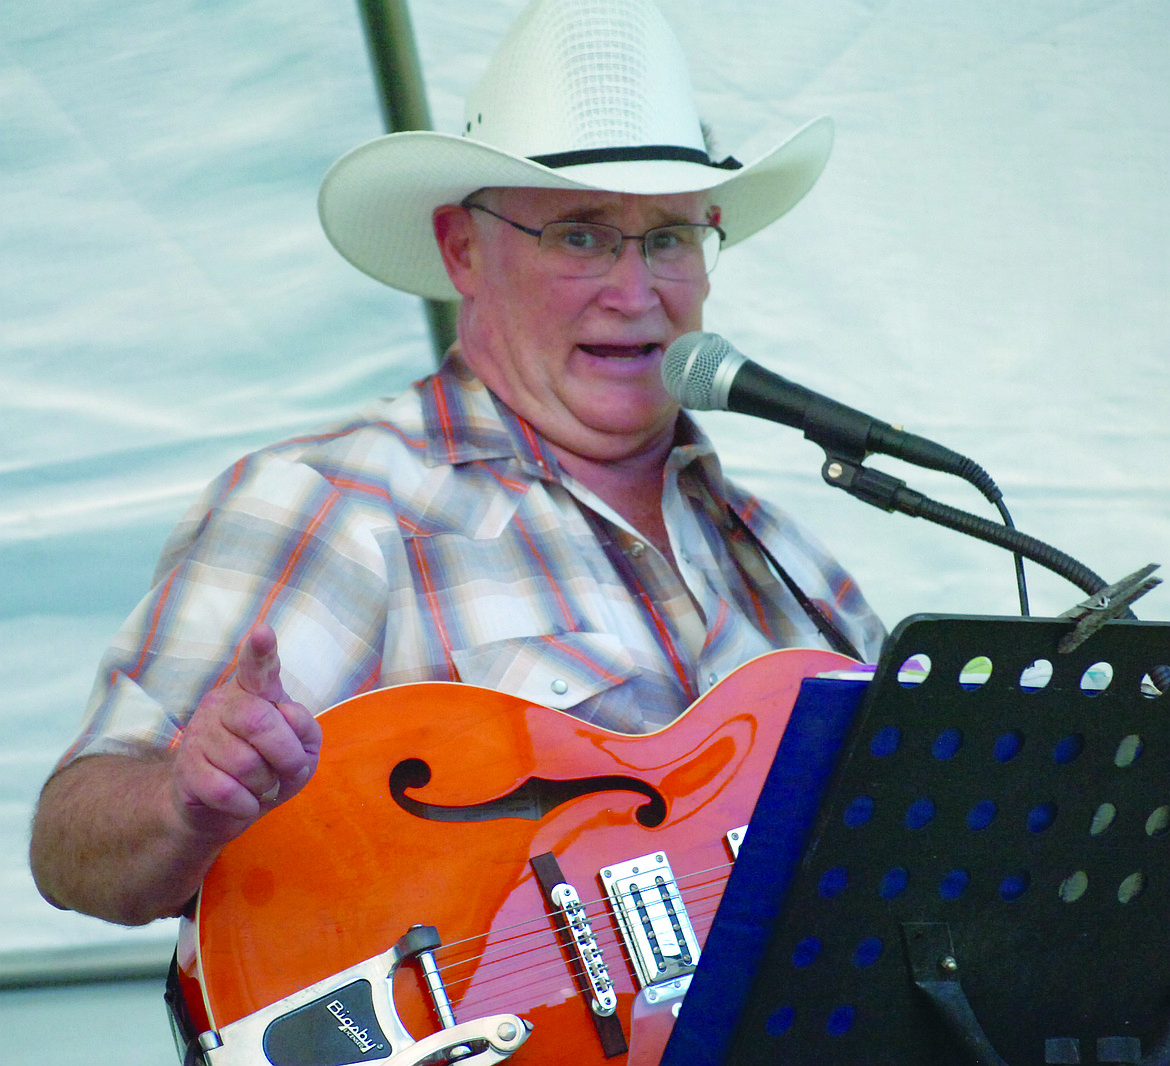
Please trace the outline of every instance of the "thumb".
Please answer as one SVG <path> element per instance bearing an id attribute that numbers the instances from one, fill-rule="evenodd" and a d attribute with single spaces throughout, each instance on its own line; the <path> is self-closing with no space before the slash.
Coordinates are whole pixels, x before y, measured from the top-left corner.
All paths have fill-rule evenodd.
<path id="1" fill-rule="evenodd" d="M 274 703 L 287 699 L 280 679 L 280 661 L 278 656 L 276 635 L 269 625 L 261 623 L 254 627 L 240 648 L 236 673 L 237 684 L 246 692 Z"/>

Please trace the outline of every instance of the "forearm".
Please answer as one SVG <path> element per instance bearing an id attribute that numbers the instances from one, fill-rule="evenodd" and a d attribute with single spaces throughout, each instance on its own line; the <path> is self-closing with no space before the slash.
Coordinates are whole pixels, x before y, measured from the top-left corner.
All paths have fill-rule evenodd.
<path id="1" fill-rule="evenodd" d="M 173 756 L 161 755 L 140 758 L 117 755 L 97 755 L 83 758 L 54 775 L 45 786 L 33 821 L 30 861 L 35 880 L 43 896 L 56 906 L 85 913 L 119 924 L 136 925 L 180 913 L 197 890 L 225 840 L 197 833 L 184 823 L 176 807 L 172 782 Z"/>

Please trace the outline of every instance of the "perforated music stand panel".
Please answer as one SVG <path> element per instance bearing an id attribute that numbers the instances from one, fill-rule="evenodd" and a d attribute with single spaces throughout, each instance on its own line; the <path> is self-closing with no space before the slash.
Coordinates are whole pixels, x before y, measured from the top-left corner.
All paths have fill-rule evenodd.
<path id="1" fill-rule="evenodd" d="M 1051 1062 L 1138 1062 L 1161 1046 L 1170 1020 L 1170 699 L 1148 683 L 1153 670 L 1170 662 L 1170 624 L 1120 621 L 1109 623 L 1069 656 L 1056 650 L 1071 623 L 1052 620 L 915 616 L 894 632 L 844 745 L 795 873 L 766 873 L 774 848 L 752 851 L 750 830 L 738 863 L 755 864 L 750 877 L 733 875 L 723 902 L 739 883 L 772 884 L 778 903 L 734 1033 L 701 1033 L 702 1019 L 690 1014 L 691 996 L 729 963 L 719 959 L 722 907 L 678 1023 L 679 1046 L 700 1043 L 727 1049 L 717 1061 L 736 1064 L 933 1065 L 974 1061 L 930 1007 L 910 975 L 923 958 L 964 995 L 989 1043 L 1009 1066 Z M 777 811 L 761 808 L 754 819 L 775 820 Z"/>

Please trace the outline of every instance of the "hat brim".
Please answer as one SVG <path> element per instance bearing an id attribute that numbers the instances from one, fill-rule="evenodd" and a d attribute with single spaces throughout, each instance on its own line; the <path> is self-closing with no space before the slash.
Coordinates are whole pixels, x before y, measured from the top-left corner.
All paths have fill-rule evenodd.
<path id="1" fill-rule="evenodd" d="M 342 156 L 324 176 L 317 203 L 324 231 L 339 253 L 358 269 L 389 286 L 437 301 L 459 298 L 447 275 L 432 232 L 432 212 L 443 204 L 460 202 L 467 194 L 484 187 L 521 187 L 594 190 L 647 195 L 709 191 L 722 212 L 721 225 L 727 233 L 726 246 L 739 242 L 776 220 L 804 197 L 822 172 L 832 148 L 833 126 L 827 117 L 809 123 L 773 150 L 737 171 L 677 160 L 646 160 L 580 164 L 554 169 L 467 138 L 427 131 L 412 131 L 377 137 Z"/>

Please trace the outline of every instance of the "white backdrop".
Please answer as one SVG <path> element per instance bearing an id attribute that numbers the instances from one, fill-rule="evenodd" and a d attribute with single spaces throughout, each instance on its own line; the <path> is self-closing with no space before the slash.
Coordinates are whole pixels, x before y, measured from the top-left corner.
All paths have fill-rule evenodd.
<path id="1" fill-rule="evenodd" d="M 315 222 L 316 183 L 335 156 L 381 131 L 356 8 L 341 0 L 15 0 L 0 7 L 0 724 L 0 951 L 117 939 L 128 935 L 89 919 L 55 913 L 38 898 L 26 870 L 27 823 L 37 788 L 72 735 L 104 641 L 144 589 L 164 534 L 200 486 L 245 449 L 335 418 L 371 394 L 394 392 L 432 361 L 418 302 L 368 281 L 333 254 Z M 694 58 L 694 79 L 722 150 L 746 158 L 819 113 L 836 117 L 838 144 L 822 182 L 790 216 L 721 260 L 706 322 L 752 358 L 804 384 L 965 452 L 996 478 L 1020 528 L 1068 552 L 1111 581 L 1170 554 L 1170 431 L 1167 427 L 1170 269 L 1170 63 L 1170 7 L 1162 0 L 675 0 L 665 9 Z M 1017 597 L 1007 554 L 917 520 L 881 513 L 822 485 L 819 450 L 791 430 L 735 415 L 705 416 L 732 473 L 804 516 L 853 571 L 889 625 L 916 611 L 1013 614 Z M 437 128 L 456 130 L 462 96 L 521 0 L 414 0 L 412 13 Z M 994 519 L 967 485 L 875 459 L 924 493 Z M 1059 613 L 1082 597 L 1074 587 L 1030 567 L 1034 613 Z M 1137 605 L 1142 618 L 1170 618 L 1170 584 Z M 165 924 L 134 935 L 170 936 Z"/>

